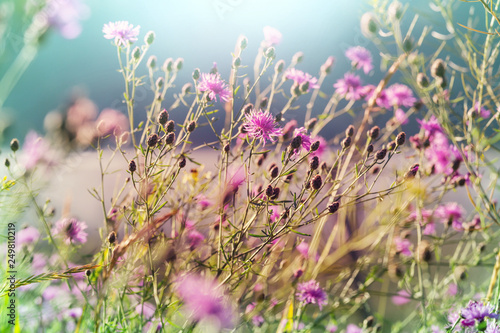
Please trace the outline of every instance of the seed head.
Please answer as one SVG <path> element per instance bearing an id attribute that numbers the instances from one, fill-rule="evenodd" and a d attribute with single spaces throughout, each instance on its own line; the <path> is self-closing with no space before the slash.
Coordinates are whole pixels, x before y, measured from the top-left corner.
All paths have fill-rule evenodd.
<path id="1" fill-rule="evenodd" d="M 302 142 L 302 138 L 299 134 L 292 139 L 291 145 L 290 145 L 292 149 L 297 149 L 301 146 Z"/>
<path id="2" fill-rule="evenodd" d="M 271 170 L 270 174 L 272 179 L 276 178 L 279 174 L 279 168 L 276 166 L 274 166 Z"/>
<path id="3" fill-rule="evenodd" d="M 349 148 L 351 144 L 351 137 L 349 136 L 345 138 L 341 143 L 342 148 L 345 149 Z"/>
<path id="4" fill-rule="evenodd" d="M 149 135 L 147 142 L 148 146 L 152 148 L 156 146 L 158 143 L 158 139 L 159 139 L 157 134 L 156 133 L 152 133 L 154 134 Z"/>
<path id="5" fill-rule="evenodd" d="M 354 127 L 353 125 L 349 125 L 345 132 L 347 138 L 348 137 L 352 137 L 354 133 Z"/>
<path id="6" fill-rule="evenodd" d="M 427 77 L 424 73 L 419 73 L 417 76 L 417 83 L 421 88 L 425 88 L 429 86 L 429 81 Z"/>
<path id="7" fill-rule="evenodd" d="M 196 123 L 195 121 L 191 121 L 188 125 L 187 128 L 188 132 L 192 132 L 194 131 L 196 127 Z"/>
<path id="8" fill-rule="evenodd" d="M 444 77 L 446 70 L 446 66 L 443 60 L 438 58 L 432 63 L 430 71 L 431 71 L 431 75 L 435 78 L 440 77 Z"/>
<path id="9" fill-rule="evenodd" d="M 160 125 L 165 125 L 167 123 L 169 116 L 168 110 L 164 109 L 159 113 L 158 118 L 158 123 L 162 124 Z"/>
<path id="10" fill-rule="evenodd" d="M 333 214 L 337 212 L 339 208 L 340 204 L 339 201 L 336 201 L 334 202 L 327 207 L 329 212 L 329 213 Z"/>
<path id="11" fill-rule="evenodd" d="M 322 184 L 322 179 L 321 175 L 317 175 L 313 177 L 310 182 L 311 187 L 315 190 L 319 190 L 321 188 Z"/>
<path id="12" fill-rule="evenodd" d="M 387 153 L 387 149 L 385 148 L 381 148 L 383 149 L 378 150 L 375 154 L 376 159 L 379 160 L 383 159 L 385 158 Z"/>
<path id="13" fill-rule="evenodd" d="M 374 148 L 372 144 L 369 144 L 367 147 L 367 153 L 370 154 L 374 151 Z"/>
<path id="14" fill-rule="evenodd" d="M 374 140 L 378 137 L 380 132 L 380 128 L 377 126 L 375 126 L 370 129 L 368 134 L 371 139 Z"/>
<path id="15" fill-rule="evenodd" d="M 165 143 L 168 145 L 172 145 L 175 140 L 175 133 L 172 132 L 168 134 L 167 135 L 165 138 Z"/>
<path id="16" fill-rule="evenodd" d="M 275 187 L 272 194 L 269 198 L 272 200 L 274 200 L 278 198 L 280 193 L 280 189 L 279 187 Z"/>
<path id="17" fill-rule="evenodd" d="M 135 172 L 137 168 L 136 165 L 135 161 L 133 160 L 132 159 L 129 163 L 129 170 L 131 173 Z"/>
<path id="18" fill-rule="evenodd" d="M 272 186 L 273 185 L 268 185 L 268 187 L 267 187 L 265 192 L 267 197 L 271 197 L 273 194 L 273 190 L 274 190 Z"/>
<path id="19" fill-rule="evenodd" d="M 186 165 L 186 158 L 183 156 L 179 161 L 179 168 L 184 168 Z"/>
<path id="20" fill-rule="evenodd" d="M 4 163 L 7 168 L 11 167 L 10 166 L 10 160 L 7 158 L 6 158 Z"/>
<path id="21" fill-rule="evenodd" d="M 401 132 L 397 135 L 396 140 L 396 142 L 398 146 L 402 146 L 405 142 L 406 138 L 406 134 L 405 132 Z"/>
<path id="22" fill-rule="evenodd" d="M 391 151 L 395 149 L 396 147 L 396 142 L 394 141 L 392 141 L 388 143 L 387 147 L 388 151 Z"/>
<path id="23" fill-rule="evenodd" d="M 320 140 L 316 141 L 311 144 L 310 151 L 313 152 L 318 150 L 320 145 L 320 141 L 318 141 Z"/>
<path id="24" fill-rule="evenodd" d="M 169 120 L 171 121 L 168 121 L 166 125 L 166 129 L 167 133 L 174 132 L 175 126 L 175 124 L 173 120 Z"/>
<path id="25" fill-rule="evenodd" d="M 108 236 L 108 241 L 110 244 L 114 244 L 116 240 L 116 235 L 115 231 L 112 231 Z"/>
<path id="26" fill-rule="evenodd" d="M 85 273 L 86 276 L 89 277 L 90 277 L 92 273 L 91 270 L 86 270 Z"/>
<path id="27" fill-rule="evenodd" d="M 319 165 L 319 158 L 316 156 L 314 156 L 311 160 L 309 164 L 311 170 L 315 170 L 318 169 Z"/>

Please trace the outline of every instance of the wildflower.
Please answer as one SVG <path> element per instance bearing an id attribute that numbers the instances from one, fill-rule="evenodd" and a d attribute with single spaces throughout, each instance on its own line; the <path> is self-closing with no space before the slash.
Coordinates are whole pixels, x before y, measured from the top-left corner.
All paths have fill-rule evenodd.
<path id="1" fill-rule="evenodd" d="M 269 47 L 277 45 L 281 42 L 282 36 L 281 32 L 274 28 L 269 26 L 265 26 L 263 29 L 264 37 L 264 45 L 265 47 Z"/>
<path id="2" fill-rule="evenodd" d="M 410 294 L 405 290 L 400 290 L 396 295 L 391 298 L 393 303 L 398 306 L 406 304 L 411 301 Z"/>
<path id="3" fill-rule="evenodd" d="M 181 278 L 177 281 L 177 293 L 183 301 L 186 309 L 194 321 L 200 321 L 206 319 L 215 321 L 214 325 L 220 328 L 231 328 L 233 325 L 233 311 L 228 303 L 225 299 L 223 292 L 213 280 L 194 275 L 188 275 Z"/>
<path id="4" fill-rule="evenodd" d="M 402 238 L 398 236 L 394 238 L 394 242 L 397 253 L 399 253 L 405 256 L 410 257 L 412 254 L 411 249 L 410 251 L 411 243 L 408 239 L 402 239 Z"/>
<path id="5" fill-rule="evenodd" d="M 424 73 L 418 73 L 417 78 L 417 83 L 420 87 L 424 88 L 429 86 L 429 81 L 427 77 Z"/>
<path id="6" fill-rule="evenodd" d="M 74 218 L 65 218 L 57 222 L 53 232 L 63 237 L 66 244 L 81 243 L 86 243 L 88 234 L 84 231 L 87 227 L 86 223 L 78 220 Z"/>
<path id="7" fill-rule="evenodd" d="M 424 209 L 420 209 L 420 216 L 418 215 L 416 210 L 413 210 L 410 214 L 408 220 L 411 221 L 418 221 L 418 224 L 419 222 L 421 226 L 424 226 L 423 234 L 426 235 L 430 235 L 435 233 L 435 225 L 433 219 L 432 220 L 433 214 L 431 210 Z M 416 166 L 417 172 L 418 170 L 418 166 Z M 416 170 L 415 173 L 416 175 Z"/>
<path id="8" fill-rule="evenodd" d="M 387 97 L 390 105 L 397 106 L 401 106 L 412 107 L 417 100 L 413 95 L 413 93 L 409 87 L 405 85 L 401 84 L 394 84 L 389 87 L 386 90 Z"/>
<path id="9" fill-rule="evenodd" d="M 195 230 L 191 230 L 187 236 L 189 244 L 191 250 L 198 248 L 205 238 L 205 236 L 199 232 Z"/>
<path id="10" fill-rule="evenodd" d="M 137 41 L 137 37 L 139 34 L 140 26 L 135 27 L 127 21 L 118 21 L 114 22 L 110 22 L 103 27 L 104 38 L 109 39 L 114 39 L 116 46 L 126 46 L 130 43 Z"/>
<path id="11" fill-rule="evenodd" d="M 244 129 L 251 138 L 259 140 L 264 146 L 267 140 L 274 142 L 278 136 L 282 135 L 282 130 L 275 121 L 274 117 L 267 111 L 265 112 L 253 110 L 249 114 L 245 114 L 246 122 L 244 125 Z"/>
<path id="12" fill-rule="evenodd" d="M 81 316 L 83 312 L 82 308 L 70 308 L 72 309 L 67 309 L 65 312 L 65 316 L 68 317 L 76 319 L 81 317 Z"/>
<path id="13" fill-rule="evenodd" d="M 285 75 L 286 80 L 287 79 L 293 80 L 295 85 L 299 85 L 308 84 L 307 88 L 304 92 L 309 92 L 310 88 L 315 89 L 319 88 L 319 85 L 317 83 L 317 78 L 313 77 L 309 74 L 294 68 L 291 68 L 286 71 L 284 75 Z"/>
<path id="14" fill-rule="evenodd" d="M 474 106 L 469 112 L 472 117 L 474 117 L 478 116 L 484 119 L 490 117 L 491 113 L 488 109 L 479 105 L 479 102 L 476 102 Z"/>
<path id="15" fill-rule="evenodd" d="M 299 301 L 305 304 L 317 304 L 321 310 L 323 305 L 327 305 L 327 295 L 323 289 L 321 289 L 318 282 L 314 280 L 307 281 L 309 282 L 300 283 L 297 287 L 297 291 L 296 295 Z"/>
<path id="16" fill-rule="evenodd" d="M 217 94 L 222 101 L 228 101 L 231 97 L 231 92 L 229 88 L 225 82 L 221 78 L 220 73 L 201 73 L 201 79 L 199 83 L 199 90 L 203 92 L 208 92 L 208 97 L 212 100 L 217 101 Z"/>
<path id="17" fill-rule="evenodd" d="M 344 333 L 361 333 L 363 332 L 362 328 L 361 328 L 354 324 L 349 324 L 346 329 L 346 332 Z"/>
<path id="18" fill-rule="evenodd" d="M 354 68 L 363 68 L 364 73 L 367 74 L 373 69 L 371 53 L 365 48 L 360 46 L 356 46 L 348 49 L 345 54 L 348 59 L 350 59 Z"/>
<path id="19" fill-rule="evenodd" d="M 30 131 L 26 136 L 22 149 L 22 154 L 20 157 L 20 163 L 24 166 L 26 170 L 31 170 L 35 168 L 40 162 L 43 162 L 49 166 L 55 164 L 55 157 L 53 152 L 51 152 L 49 144 L 45 139 L 41 137 L 34 131 Z"/>
<path id="20" fill-rule="evenodd" d="M 408 118 L 406 114 L 402 109 L 398 108 L 395 112 L 395 119 L 400 125 L 404 125 L 408 123 Z"/>
<path id="21" fill-rule="evenodd" d="M 479 302 L 474 301 L 470 301 L 466 308 L 462 309 L 461 315 L 463 319 L 461 322 L 462 326 L 467 327 L 474 326 L 476 321 L 480 322 L 484 321 L 486 317 L 497 319 L 498 315 L 493 312 L 494 310 L 493 306 Z"/>
<path id="22" fill-rule="evenodd" d="M 497 325 L 495 321 L 489 321 L 486 328 L 485 333 L 500 333 L 500 327 Z"/>
<path id="23" fill-rule="evenodd" d="M 360 77 L 351 73 L 346 73 L 343 79 L 339 79 L 334 85 L 337 94 L 344 96 L 348 100 L 357 100 L 361 99 L 363 91 L 361 83 Z"/>
<path id="24" fill-rule="evenodd" d="M 330 333 L 334 333 L 337 332 L 338 328 L 337 325 L 333 324 L 328 324 L 326 328 L 326 332 Z"/>
<path id="25" fill-rule="evenodd" d="M 459 231 L 463 230 L 462 220 L 465 213 L 464 209 L 459 205 L 455 202 L 451 202 L 444 205 L 440 206 L 436 209 L 436 216 L 442 218 L 442 222 L 447 225 L 451 225 L 455 230 Z"/>
<path id="26" fill-rule="evenodd" d="M 44 9 L 35 17 L 36 21 L 46 22 L 49 26 L 55 28 L 65 39 L 73 39 L 79 36 L 82 30 L 81 25 L 79 21 L 86 18 L 89 13 L 88 7 L 79 0 L 48 0 Z"/>
<path id="27" fill-rule="evenodd" d="M 118 137 L 127 126 L 128 120 L 126 116 L 122 113 L 118 111 L 113 109 L 107 108 L 102 111 L 96 121 L 97 125 L 97 134 L 102 137 L 108 135 L 112 134 Z"/>
<path id="28" fill-rule="evenodd" d="M 33 227 L 28 227 L 19 231 L 16 238 L 17 242 L 21 245 L 28 244 L 30 244 L 36 241 L 40 238 L 40 234 L 37 228 Z"/>
<path id="29" fill-rule="evenodd" d="M 368 133 L 369 137 L 373 140 L 377 139 L 380 133 L 380 129 L 379 126 L 375 126 L 371 128 Z"/>

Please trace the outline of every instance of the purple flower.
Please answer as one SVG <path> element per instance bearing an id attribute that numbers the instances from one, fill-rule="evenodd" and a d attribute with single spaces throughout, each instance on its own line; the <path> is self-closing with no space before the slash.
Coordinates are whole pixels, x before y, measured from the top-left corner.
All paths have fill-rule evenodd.
<path id="1" fill-rule="evenodd" d="M 40 234 L 37 228 L 33 227 L 28 227 L 19 231 L 17 237 L 17 241 L 20 245 L 29 244 L 30 244 L 36 241 L 40 238 Z"/>
<path id="2" fill-rule="evenodd" d="M 480 107 L 479 102 L 476 102 L 473 108 L 470 112 L 472 116 L 478 116 L 482 118 L 488 118 L 491 114 L 491 112 L 487 109 L 484 107 Z"/>
<path id="3" fill-rule="evenodd" d="M 136 313 L 137 313 L 147 319 L 151 319 L 154 315 L 155 313 L 155 309 L 151 304 L 147 303 L 142 303 L 144 304 L 138 304 L 135 309 Z"/>
<path id="4" fill-rule="evenodd" d="M 65 218 L 57 222 L 53 232 L 63 237 L 66 244 L 79 243 L 86 243 L 88 234 L 84 231 L 87 227 L 86 223 L 78 220 L 74 218 Z"/>
<path id="5" fill-rule="evenodd" d="M 350 59 L 354 68 L 363 68 L 364 73 L 367 74 L 373 69 L 371 53 L 363 47 L 359 46 L 355 46 L 348 49 L 345 54 L 348 59 Z"/>
<path id="6" fill-rule="evenodd" d="M 412 253 L 410 249 L 411 245 L 411 242 L 407 239 L 401 239 L 400 237 L 396 237 L 394 238 L 394 242 L 396 249 L 396 251 L 407 257 L 412 256 Z"/>
<path id="7" fill-rule="evenodd" d="M 339 79 L 334 85 L 337 94 L 344 96 L 348 100 L 358 100 L 362 98 L 363 94 L 363 87 L 361 86 L 361 82 L 360 77 L 351 73 L 346 73 L 343 79 Z"/>
<path id="8" fill-rule="evenodd" d="M 70 308 L 72 309 L 67 309 L 65 312 L 65 316 L 68 317 L 76 319 L 81 317 L 81 316 L 83 312 L 82 308 Z"/>
<path id="9" fill-rule="evenodd" d="M 475 301 L 470 301 L 466 308 L 462 309 L 461 315 L 463 319 L 461 322 L 462 326 L 467 327 L 474 326 L 476 321 L 480 322 L 484 321 L 486 317 L 497 319 L 498 315 L 493 312 L 494 310 L 493 306 L 479 302 Z"/>
<path id="10" fill-rule="evenodd" d="M 346 329 L 346 333 L 361 333 L 363 332 L 362 328 L 361 328 L 354 324 L 349 324 Z"/>
<path id="11" fill-rule="evenodd" d="M 425 136 L 429 138 L 436 134 L 437 133 L 443 133 L 444 131 L 436 117 L 432 115 L 429 120 L 417 120 L 418 123 L 419 121 L 420 126 L 425 132 Z"/>
<path id="12" fill-rule="evenodd" d="M 421 209 L 420 213 L 421 217 L 421 219 L 418 215 L 416 210 L 414 210 L 410 213 L 409 217 L 409 221 L 417 221 L 417 219 L 421 226 L 425 226 L 424 227 L 423 235 L 430 235 L 435 233 L 435 224 L 432 218 L 434 213 L 430 210 L 425 209 Z"/>
<path id="13" fill-rule="evenodd" d="M 299 301 L 305 304 L 317 304 L 321 310 L 323 305 L 327 305 L 327 296 L 324 290 L 320 288 L 319 283 L 314 280 L 310 280 L 310 281 L 298 284 L 297 291 L 296 295 Z"/>
<path id="14" fill-rule="evenodd" d="M 20 163 L 24 166 L 26 170 L 33 170 L 38 164 L 42 162 L 47 165 L 51 166 L 55 164 L 56 157 L 53 151 L 51 151 L 49 144 L 45 139 L 41 137 L 34 131 L 30 131 L 26 136 L 25 141 L 22 148 L 22 152 L 20 158 Z"/>
<path id="15" fill-rule="evenodd" d="M 387 97 L 391 106 L 401 106 L 412 107 L 417 100 L 413 95 L 413 93 L 409 87 L 405 85 L 401 84 L 394 84 L 389 87 L 386 90 Z"/>
<path id="16" fill-rule="evenodd" d="M 301 142 L 302 149 L 303 149 L 307 152 L 309 151 L 312 143 L 311 137 L 305 133 L 307 133 L 307 130 L 303 127 L 301 127 L 296 129 L 295 128 L 293 137 L 295 137 L 300 136 L 302 140 L 301 139 L 302 144 Z M 295 149 L 295 154 L 299 154 L 300 150 L 299 149 Z"/>
<path id="17" fill-rule="evenodd" d="M 252 321 L 253 325 L 259 327 L 263 325 L 265 321 L 263 316 L 261 315 L 257 315 L 253 317 L 252 316 Z"/>
<path id="18" fill-rule="evenodd" d="M 333 324 L 328 324 L 326 328 L 326 332 L 330 333 L 334 333 L 337 332 L 338 328 L 337 325 Z"/>
<path id="19" fill-rule="evenodd" d="M 246 121 L 244 127 L 249 137 L 259 140 L 264 146 L 267 140 L 274 142 L 276 138 L 282 135 L 282 130 L 275 121 L 274 117 L 267 111 L 265 112 L 253 110 L 251 112 L 245 115 Z"/>
<path id="20" fill-rule="evenodd" d="M 225 82 L 221 78 L 220 73 L 202 73 L 200 82 L 199 83 L 199 90 L 203 92 L 208 92 L 209 99 L 217 101 L 217 94 L 222 101 L 228 101 L 231 97 L 231 92 L 229 88 Z"/>
<path id="21" fill-rule="evenodd" d="M 406 304 L 411 301 L 411 298 L 409 293 L 405 290 L 400 290 L 397 294 L 396 296 L 392 296 L 392 299 L 391 297 L 393 303 L 398 306 Z"/>
<path id="22" fill-rule="evenodd" d="M 233 325 L 233 310 L 225 299 L 224 295 L 222 291 L 214 280 L 204 278 L 200 276 L 192 275 L 187 275 L 180 278 L 177 283 L 177 293 L 183 301 L 186 309 L 194 321 L 200 321 L 204 319 L 215 319 L 215 325 L 221 328 L 231 328 Z"/>
<path id="23" fill-rule="evenodd" d="M 264 45 L 265 47 L 269 47 L 277 45 L 281 42 L 282 36 L 281 32 L 274 28 L 269 26 L 265 26 L 263 29 L 264 37 Z"/>
<path id="24" fill-rule="evenodd" d="M 451 202 L 444 205 L 440 206 L 436 209 L 436 216 L 441 217 L 443 224 L 451 224 L 454 229 L 458 231 L 462 231 L 463 227 L 462 222 L 465 212 L 463 208 L 455 202 Z"/>
<path id="25" fill-rule="evenodd" d="M 498 326 L 497 325 L 495 321 L 489 321 L 486 330 L 483 332 L 488 333 L 500 333 L 500 327 Z"/>
<path id="26" fill-rule="evenodd" d="M 408 118 L 406 114 L 402 109 L 398 108 L 395 112 L 395 119 L 400 125 L 404 125 L 408 123 Z"/>
<path id="27" fill-rule="evenodd" d="M 43 10 L 37 15 L 36 19 L 42 22 L 46 22 L 50 26 L 55 28 L 65 39 L 73 39 L 79 36 L 82 30 L 81 25 L 79 21 L 86 18 L 88 15 L 89 11 L 88 7 L 78 0 L 49 0 Z"/>
<path id="28" fill-rule="evenodd" d="M 199 232 L 195 230 L 191 230 L 188 234 L 187 236 L 191 251 L 197 248 L 198 248 L 205 238 L 205 236 Z"/>
<path id="29" fill-rule="evenodd" d="M 139 34 L 140 26 L 135 27 L 127 21 L 118 21 L 114 22 L 110 22 L 103 27 L 104 38 L 109 39 L 114 39 L 116 46 L 126 46 L 130 43 L 137 41 L 137 37 Z"/>
<path id="30" fill-rule="evenodd" d="M 317 83 L 317 78 L 313 77 L 309 74 L 294 68 L 291 68 L 286 71 L 284 75 L 285 75 L 286 80 L 287 79 L 293 80 L 295 84 L 300 85 L 307 82 L 309 85 L 307 91 L 308 93 L 310 89 L 316 89 L 320 87 Z"/>

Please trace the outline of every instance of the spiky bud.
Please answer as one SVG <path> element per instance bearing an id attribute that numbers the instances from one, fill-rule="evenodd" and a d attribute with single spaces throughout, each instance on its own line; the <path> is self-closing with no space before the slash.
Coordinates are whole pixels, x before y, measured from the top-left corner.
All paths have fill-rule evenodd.
<path id="1" fill-rule="evenodd" d="M 177 71 L 180 71 L 181 70 L 183 66 L 184 60 L 183 58 L 179 58 L 175 61 L 174 65 Z"/>
<path id="2" fill-rule="evenodd" d="M 318 150 L 320 146 L 320 141 L 318 140 L 314 142 L 313 142 L 310 147 L 310 151 L 313 152 Z"/>
<path id="3" fill-rule="evenodd" d="M 185 84 L 184 84 L 181 90 L 183 95 L 186 95 L 190 93 L 192 88 L 192 84 L 191 83 L 187 83 Z"/>
<path id="4" fill-rule="evenodd" d="M 188 125 L 187 127 L 187 131 L 189 132 L 193 132 L 194 131 L 196 127 L 196 123 L 195 121 L 191 121 Z"/>
<path id="5" fill-rule="evenodd" d="M 135 172 L 137 168 L 136 165 L 135 161 L 133 160 L 132 159 L 129 163 L 129 170 L 131 173 Z"/>
<path id="6" fill-rule="evenodd" d="M 168 110 L 164 109 L 159 113 L 158 118 L 158 123 L 162 124 L 160 125 L 165 125 L 167 123 L 169 116 Z"/>
<path id="7" fill-rule="evenodd" d="M 10 145 L 10 149 L 14 152 L 16 152 L 19 148 L 19 143 L 18 139 L 15 138 L 11 140 Z"/>
<path id="8" fill-rule="evenodd" d="M 397 142 L 398 146 L 402 146 L 405 142 L 406 138 L 406 134 L 405 132 L 401 132 L 397 135 L 396 140 L 396 144 Z"/>
<path id="9" fill-rule="evenodd" d="M 337 212 L 339 208 L 340 204 L 339 200 L 332 203 L 333 204 L 328 205 L 328 207 L 327 208 L 330 214 L 333 214 Z"/>
<path id="10" fill-rule="evenodd" d="M 173 69 L 173 59 L 171 58 L 167 58 L 164 63 L 162 67 L 162 70 L 166 72 L 171 72 Z"/>
<path id="11" fill-rule="evenodd" d="M 319 158 L 316 156 L 314 156 L 311 160 L 309 164 L 311 170 L 315 170 L 318 169 L 319 165 Z"/>
<path id="12" fill-rule="evenodd" d="M 307 93 L 309 91 L 309 87 L 310 87 L 309 81 L 307 81 L 300 84 L 299 88 L 301 93 Z"/>
<path id="13" fill-rule="evenodd" d="M 175 133 L 171 132 L 170 134 L 169 132 L 165 138 L 165 144 L 170 145 L 174 143 L 175 139 Z"/>
<path id="14" fill-rule="evenodd" d="M 343 149 L 346 149 L 350 147 L 352 139 L 349 136 L 347 137 L 346 138 L 342 140 L 341 145 Z"/>
<path id="15" fill-rule="evenodd" d="M 241 50 L 243 50 L 247 47 L 248 43 L 248 39 L 244 36 L 241 36 L 239 40 L 239 45 Z"/>
<path id="16" fill-rule="evenodd" d="M 175 124 L 173 120 L 169 120 L 171 121 L 168 121 L 165 127 L 168 134 L 169 133 L 174 132 L 175 126 Z"/>
<path id="17" fill-rule="evenodd" d="M 442 76 L 444 77 L 438 77 L 435 79 L 436 85 L 442 87 L 440 88 L 445 89 L 447 85 L 447 82 L 446 77 Z"/>
<path id="18" fill-rule="evenodd" d="M 385 148 L 381 148 L 383 149 L 378 150 L 375 154 L 376 159 L 379 160 L 383 159 L 385 158 L 387 154 L 387 149 Z"/>
<path id="19" fill-rule="evenodd" d="M 319 190 L 321 188 L 322 184 L 322 179 L 321 175 L 317 175 L 313 177 L 310 182 L 311 187 L 315 190 Z"/>
<path id="20" fill-rule="evenodd" d="M 396 21 L 401 19 L 403 12 L 402 4 L 398 1 L 396 0 L 391 3 L 387 9 L 389 18 L 392 21 Z"/>
<path id="21" fill-rule="evenodd" d="M 9 168 L 10 166 L 10 161 L 7 157 L 4 162 L 5 167 Z"/>
<path id="22" fill-rule="evenodd" d="M 279 174 L 279 168 L 276 166 L 274 166 L 271 170 L 270 174 L 273 179 L 277 177 Z"/>
<path id="23" fill-rule="evenodd" d="M 248 114 L 254 109 L 254 105 L 251 103 L 246 104 L 243 108 L 243 112 L 246 114 Z"/>
<path id="24" fill-rule="evenodd" d="M 367 328 L 373 327 L 373 326 L 375 319 L 373 316 L 370 316 L 366 318 L 363 323 L 363 326 Z"/>
<path id="25" fill-rule="evenodd" d="M 290 145 L 292 149 L 297 149 L 301 146 L 302 142 L 302 138 L 299 134 L 292 139 L 292 140 Z"/>
<path id="26" fill-rule="evenodd" d="M 267 97 L 264 97 L 260 102 L 260 108 L 263 109 L 267 107 L 268 103 L 268 101 L 269 101 Z"/>
<path id="27" fill-rule="evenodd" d="M 278 198 L 280 193 L 280 189 L 279 187 L 275 187 L 272 194 L 269 198 L 272 200 L 274 200 Z"/>
<path id="28" fill-rule="evenodd" d="M 159 90 L 164 86 L 164 79 L 163 77 L 159 77 L 156 81 L 156 89 Z"/>
<path id="29" fill-rule="evenodd" d="M 267 197 L 271 197 L 273 194 L 273 189 L 272 185 L 268 185 L 268 187 L 267 187 L 265 192 Z"/>
<path id="30" fill-rule="evenodd" d="M 149 136 L 147 140 L 147 145 L 150 147 L 155 147 L 157 144 L 159 139 L 157 134 L 155 133 L 154 133 L 150 135 Z"/>
<path id="31" fill-rule="evenodd" d="M 135 60 L 137 61 L 139 59 L 141 55 L 141 51 L 139 47 L 135 47 L 132 51 L 132 55 L 134 59 Z"/>
<path id="32" fill-rule="evenodd" d="M 373 140 L 377 139 L 380 133 L 380 128 L 377 126 L 373 126 L 369 131 L 368 136 Z"/>
<path id="33" fill-rule="evenodd" d="M 415 164 L 414 164 L 410 167 L 409 171 L 405 174 L 405 178 L 407 179 L 411 179 L 415 177 L 419 169 L 419 164 L 417 163 Z"/>
<path id="34" fill-rule="evenodd" d="M 185 157 L 183 155 L 179 161 L 178 166 L 179 164 L 179 168 L 183 168 L 185 167 L 187 162 Z"/>
<path id="35" fill-rule="evenodd" d="M 152 31 L 150 31 L 145 35 L 144 40 L 146 44 L 150 45 L 154 42 L 155 38 L 155 33 Z"/>

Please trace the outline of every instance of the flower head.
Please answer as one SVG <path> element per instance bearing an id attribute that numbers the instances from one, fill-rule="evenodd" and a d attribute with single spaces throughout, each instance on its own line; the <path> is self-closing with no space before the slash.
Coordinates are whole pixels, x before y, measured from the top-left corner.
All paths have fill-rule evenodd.
<path id="1" fill-rule="evenodd" d="M 88 7 L 79 0 L 49 0 L 43 10 L 37 15 L 37 19 L 47 23 L 50 26 L 54 28 L 66 39 L 73 39 L 79 36 L 82 30 L 81 25 L 79 21 L 86 18 L 88 15 L 89 11 Z"/>
<path id="2" fill-rule="evenodd" d="M 441 217 L 444 224 L 450 224 L 455 230 L 459 231 L 463 230 L 462 220 L 465 213 L 464 209 L 456 202 L 451 202 L 444 205 L 440 206 L 436 209 L 436 216 Z"/>
<path id="3" fill-rule="evenodd" d="M 205 236 L 196 230 L 195 231 L 194 229 L 190 231 L 187 236 L 191 251 L 197 248 L 198 248 L 205 238 Z"/>
<path id="4" fill-rule="evenodd" d="M 246 124 L 245 122 L 244 127 L 249 137 L 259 140 L 264 146 L 267 140 L 274 142 L 278 136 L 282 135 L 282 130 L 275 121 L 274 117 L 268 111 L 264 112 L 260 110 L 259 111 L 253 110 L 251 112 L 245 115 L 246 119 Z"/>
<path id="5" fill-rule="evenodd" d="M 294 68 L 290 68 L 292 69 L 288 69 L 285 73 L 285 78 L 288 79 L 293 80 L 295 84 L 300 85 L 307 82 L 309 85 L 307 91 L 308 92 L 311 88 L 316 89 L 320 87 L 317 83 L 317 78 L 313 77 L 309 74 Z"/>
<path id="6" fill-rule="evenodd" d="M 135 27 L 127 21 L 118 21 L 114 22 L 110 22 L 103 27 L 104 38 L 109 39 L 114 39 L 116 46 L 126 46 L 130 43 L 137 41 L 137 37 L 139 34 L 140 26 Z"/>
<path id="7" fill-rule="evenodd" d="M 462 309 L 461 315 L 463 319 L 461 322 L 462 326 L 468 327 L 469 326 L 474 326 L 476 321 L 480 322 L 484 321 L 486 317 L 493 318 L 497 319 L 498 315 L 494 313 L 494 309 L 492 305 L 481 303 L 483 302 L 470 301 L 466 308 Z"/>
<path id="8" fill-rule="evenodd" d="M 88 234 L 84 231 L 87 227 L 86 223 L 78 220 L 74 218 L 65 218 L 58 221 L 54 229 L 54 233 L 59 235 L 64 238 L 66 244 L 79 243 L 86 243 Z"/>
<path id="9" fill-rule="evenodd" d="M 367 74 L 373 69 L 371 53 L 363 47 L 359 46 L 355 46 L 348 49 L 345 54 L 347 58 L 351 60 L 353 67 L 358 68 L 363 68 L 364 73 Z"/>
<path id="10" fill-rule="evenodd" d="M 410 294 L 405 290 L 400 290 L 396 295 L 391 298 L 393 303 L 398 306 L 406 304 L 411 301 Z"/>
<path id="11" fill-rule="evenodd" d="M 18 235 L 17 236 L 17 241 L 20 245 L 29 244 L 30 244 L 36 241 L 40 238 L 40 234 L 37 228 L 33 227 L 28 227 L 19 231 Z"/>
<path id="12" fill-rule="evenodd" d="M 334 85 L 334 87 L 339 95 L 344 96 L 348 100 L 357 100 L 361 99 L 364 93 L 364 89 L 361 85 L 361 81 L 360 77 L 351 73 L 346 73 L 343 79 L 339 79 Z"/>
<path id="13" fill-rule="evenodd" d="M 321 310 L 323 305 L 327 305 L 327 296 L 324 290 L 320 287 L 318 282 L 314 280 L 307 281 L 309 282 L 300 283 L 297 287 L 298 291 L 296 295 L 300 302 L 302 302 L 305 304 L 317 304 Z"/>
<path id="14" fill-rule="evenodd" d="M 294 134 L 293 137 L 300 136 L 301 138 L 301 146 L 305 151 L 309 151 L 312 143 L 311 137 L 305 133 L 307 133 L 307 130 L 303 127 L 301 127 L 294 130 Z M 295 154 L 296 154 L 300 153 L 300 148 L 295 150 Z"/>
<path id="15" fill-rule="evenodd" d="M 394 240 L 394 242 L 396 249 L 397 252 L 402 254 L 403 255 L 408 257 L 412 255 L 412 253 L 410 249 L 411 245 L 411 242 L 407 239 L 402 239 L 399 237 L 395 237 Z"/>
<path id="16" fill-rule="evenodd" d="M 387 97 L 391 106 L 401 106 L 412 107 L 417 100 L 413 95 L 413 93 L 409 87 L 405 85 L 401 84 L 394 84 L 387 88 L 386 91 Z"/>
<path id="17" fill-rule="evenodd" d="M 203 92 L 208 92 L 209 99 L 217 101 L 217 94 L 222 101 L 228 101 L 231 97 L 231 92 L 229 88 L 225 82 L 221 78 L 220 73 L 202 73 L 200 82 L 199 83 L 199 90 Z"/>
<path id="18" fill-rule="evenodd" d="M 269 47 L 277 45 L 281 42 L 282 36 L 281 32 L 279 31 L 275 28 L 269 26 L 265 26 L 263 29 L 264 36 L 265 40 L 264 41 L 264 46 Z"/>

